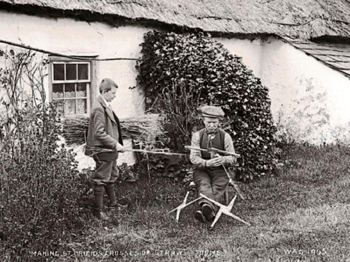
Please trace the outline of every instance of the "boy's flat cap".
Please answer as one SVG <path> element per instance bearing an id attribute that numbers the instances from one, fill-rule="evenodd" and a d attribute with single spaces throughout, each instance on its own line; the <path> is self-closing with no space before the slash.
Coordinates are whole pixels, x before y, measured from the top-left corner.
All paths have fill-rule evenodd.
<path id="1" fill-rule="evenodd" d="M 216 118 L 222 118 L 225 114 L 221 108 L 220 107 L 210 106 L 204 106 L 200 108 L 200 111 L 203 117 Z"/>

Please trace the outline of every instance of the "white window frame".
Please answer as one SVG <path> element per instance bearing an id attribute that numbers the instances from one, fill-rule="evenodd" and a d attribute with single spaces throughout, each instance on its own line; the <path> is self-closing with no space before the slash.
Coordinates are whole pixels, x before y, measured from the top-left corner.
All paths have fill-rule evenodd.
<path id="1" fill-rule="evenodd" d="M 86 113 L 80 114 L 62 115 L 62 118 L 68 117 L 83 116 L 89 116 L 91 108 L 92 102 L 91 98 L 94 94 L 94 88 L 95 70 L 94 72 L 95 63 L 92 57 L 88 57 L 80 60 L 76 59 L 72 59 L 59 57 L 50 57 L 50 61 L 49 80 L 50 80 L 49 99 L 50 101 L 54 101 L 74 99 L 74 100 L 81 99 L 86 99 Z M 88 64 L 88 79 L 80 80 L 77 79 L 73 80 L 54 80 L 54 65 L 58 65 L 56 64 L 61 64 L 65 65 L 70 64 Z M 67 97 L 61 98 L 53 98 L 53 85 L 56 84 L 73 84 L 71 83 L 77 84 L 82 83 L 86 83 L 86 97 L 78 97 L 76 96 L 71 98 Z M 64 66 L 64 78 L 66 75 L 66 66 Z M 76 78 L 78 78 L 78 70 L 76 70 Z M 75 103 L 75 111 L 77 111 L 77 103 Z"/>

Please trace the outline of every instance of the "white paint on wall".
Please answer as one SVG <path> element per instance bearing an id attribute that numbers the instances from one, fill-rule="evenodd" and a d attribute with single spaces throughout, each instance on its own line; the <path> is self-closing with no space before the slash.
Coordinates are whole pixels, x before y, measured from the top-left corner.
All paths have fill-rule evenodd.
<path id="1" fill-rule="evenodd" d="M 126 118 L 135 116 L 144 113 L 144 94 L 140 88 L 130 89 L 130 87 L 134 87 L 136 84 L 135 79 L 137 75 L 134 61 L 119 61 L 115 62 L 109 62 L 99 63 L 97 82 L 99 84 L 103 78 L 107 77 L 113 79 L 117 83 L 118 87 L 116 95 L 116 98 L 112 101 L 111 105 L 114 110 L 120 118 Z M 98 91 L 96 94 L 98 95 Z"/>
<path id="2" fill-rule="evenodd" d="M 313 144 L 332 143 L 338 140 L 346 143 L 350 143 L 350 80 L 338 72 L 328 67 L 310 56 L 288 44 L 275 38 L 271 37 L 265 40 L 253 40 L 255 41 L 236 39 L 218 39 L 231 53 L 242 57 L 245 65 L 254 72 L 255 76 L 260 77 L 262 82 L 269 90 L 269 95 L 271 99 L 271 109 L 274 120 L 279 129 L 279 134 L 284 134 L 291 140 L 302 142 L 308 142 Z"/>
<path id="3" fill-rule="evenodd" d="M 16 14 L 8 12 L 0 11 L 0 39 L 6 41 L 24 45 L 43 50 L 66 55 L 97 55 L 97 59 L 118 58 L 139 58 L 141 49 L 140 45 L 143 41 L 144 33 L 148 32 L 150 29 L 134 26 L 121 27 L 117 28 L 101 23 L 89 23 L 66 18 L 56 18 L 56 19 Z M 116 99 L 112 103 L 112 107 L 120 119 L 139 115 L 144 113 L 144 96 L 141 88 L 130 89 L 130 87 L 136 86 L 136 79 L 137 73 L 135 67 L 137 61 L 127 60 L 115 60 L 113 61 L 96 61 L 96 85 L 97 89 L 94 95 L 99 96 L 98 86 L 102 79 L 106 77 L 113 79 L 119 86 Z M 119 162 L 126 162 L 133 165 L 135 159 L 132 153 L 128 152 L 121 155 Z M 47 95 L 48 93 L 49 79 L 47 77 L 45 80 Z M 131 147 L 130 141 L 125 141 L 127 146 Z"/>
<path id="4" fill-rule="evenodd" d="M 264 43 L 263 54 L 264 67 L 262 67 L 261 76 L 262 82 L 269 88 L 269 92 L 272 102 L 272 111 L 275 121 L 278 122 L 278 116 L 281 115 L 280 124 L 287 128 L 291 128 L 296 133 L 292 134 L 296 140 L 308 142 L 315 144 L 326 143 L 332 143 L 338 140 L 345 142 L 349 141 L 350 105 L 350 80 L 340 73 L 328 67 L 314 58 L 288 44 L 281 41 L 276 40 Z"/>
<path id="5" fill-rule="evenodd" d="M 60 18 L 54 19 L 17 14 L 0 11 L 0 39 L 11 42 L 25 45 L 59 54 L 70 55 L 98 55 L 97 59 L 114 58 L 139 58 L 141 49 L 140 44 L 143 40 L 143 35 L 151 29 L 142 28 L 137 26 L 131 26 L 115 28 L 105 24 L 99 23 L 89 23 L 66 18 Z M 120 118 L 123 118 L 137 115 L 144 111 L 142 92 L 138 89 L 129 90 L 129 87 L 136 86 L 136 79 L 137 73 L 135 67 L 137 61 L 123 60 L 117 60 L 113 61 L 98 61 L 96 71 L 96 83 L 97 87 L 103 78 L 108 77 L 113 79 L 119 86 L 118 96 L 112 104 L 112 106 Z M 97 89 L 95 94 L 98 95 Z"/>
<path id="6" fill-rule="evenodd" d="M 262 41 L 258 38 L 253 40 L 243 39 L 237 39 L 233 38 L 229 39 L 225 38 L 216 38 L 214 39 L 223 44 L 223 46 L 233 54 L 238 56 L 242 58 L 242 62 L 251 70 L 253 71 L 255 76 L 260 77 L 261 68 L 263 64 L 262 57 Z"/>

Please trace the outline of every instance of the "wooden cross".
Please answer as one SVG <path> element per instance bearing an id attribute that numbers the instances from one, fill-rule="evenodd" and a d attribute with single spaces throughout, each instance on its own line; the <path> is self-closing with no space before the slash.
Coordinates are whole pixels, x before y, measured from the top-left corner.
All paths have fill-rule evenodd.
<path id="1" fill-rule="evenodd" d="M 211 227 L 214 227 L 215 224 L 221 216 L 223 214 L 227 215 L 245 224 L 250 226 L 250 224 L 246 222 L 237 216 L 236 216 L 230 212 L 236 199 L 237 195 L 232 199 L 228 206 L 223 205 L 212 199 L 208 197 L 201 193 L 200 192 L 200 196 L 206 199 L 216 205 L 220 207 L 219 211 L 218 211 L 212 224 L 211 223 Z"/>
<path id="2" fill-rule="evenodd" d="M 183 209 L 189 205 L 197 201 L 202 198 L 203 198 L 202 196 L 186 204 L 187 199 L 189 194 L 189 191 L 187 191 L 185 198 L 181 204 L 177 207 L 169 212 L 167 213 L 170 214 L 172 212 L 176 210 L 177 211 L 176 216 L 176 220 L 178 223 L 179 219 L 180 213 L 182 209 Z"/>
<path id="3" fill-rule="evenodd" d="M 224 165 L 223 163 L 222 166 L 229 180 L 229 181 L 228 185 L 232 185 L 235 189 L 239 195 L 244 201 L 245 199 L 245 198 L 243 194 L 236 183 L 233 181 L 228 171 Z M 226 204 L 228 201 L 228 196 L 226 199 Z"/>

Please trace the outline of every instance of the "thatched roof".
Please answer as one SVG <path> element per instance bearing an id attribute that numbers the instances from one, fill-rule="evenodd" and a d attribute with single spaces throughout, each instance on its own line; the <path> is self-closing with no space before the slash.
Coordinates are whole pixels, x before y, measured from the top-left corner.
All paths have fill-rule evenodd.
<path id="1" fill-rule="evenodd" d="M 286 38 L 284 39 L 297 48 L 301 50 L 307 54 L 313 57 L 330 67 L 340 72 L 349 78 L 350 78 L 350 44 L 339 43 L 321 42 L 312 42 L 307 40 L 293 39 L 288 39 Z"/>
<path id="2" fill-rule="evenodd" d="M 37 14 L 42 10 L 58 11 L 65 15 L 73 15 L 78 14 L 82 17 L 88 15 L 98 15 L 115 19 L 116 23 L 121 20 L 140 22 L 158 23 L 193 29 L 198 29 L 210 32 L 237 35 L 244 34 L 270 34 L 305 39 L 315 38 L 326 35 L 330 36 L 350 38 L 350 0 L 344 0 L 0 0 L 0 8 L 10 8 L 24 11 L 30 8 Z"/>

